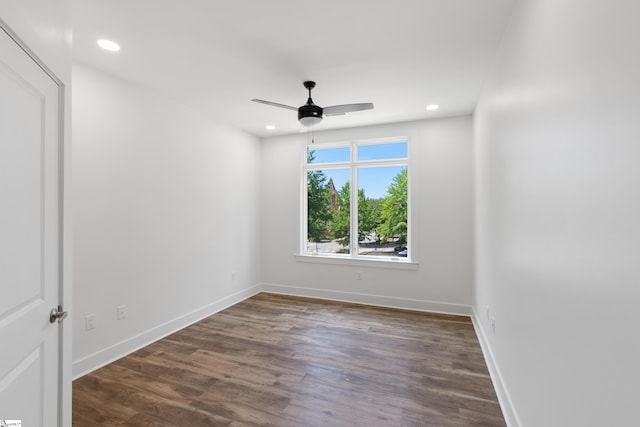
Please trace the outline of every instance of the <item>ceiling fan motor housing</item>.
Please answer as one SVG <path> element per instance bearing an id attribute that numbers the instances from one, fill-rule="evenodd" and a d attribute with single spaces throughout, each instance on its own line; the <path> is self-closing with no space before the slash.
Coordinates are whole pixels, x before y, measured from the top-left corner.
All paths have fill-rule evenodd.
<path id="1" fill-rule="evenodd" d="M 298 120 L 304 125 L 308 125 L 305 123 L 314 124 L 319 122 L 322 120 L 323 112 L 323 108 L 318 106 L 314 104 L 306 104 L 298 108 Z"/>

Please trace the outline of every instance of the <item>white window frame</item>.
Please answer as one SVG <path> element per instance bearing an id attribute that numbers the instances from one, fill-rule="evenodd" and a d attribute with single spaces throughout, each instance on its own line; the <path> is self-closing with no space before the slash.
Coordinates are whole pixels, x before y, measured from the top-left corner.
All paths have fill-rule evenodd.
<path id="1" fill-rule="evenodd" d="M 411 171 L 409 167 L 410 153 L 410 141 L 408 137 L 390 137 L 386 138 L 368 139 L 326 143 L 314 143 L 314 145 L 306 145 L 303 153 L 301 173 L 302 192 L 300 253 L 297 257 L 298 261 L 340 264 L 349 264 L 354 261 L 359 264 L 364 263 L 370 266 L 377 267 L 406 268 L 413 269 L 417 268 L 417 263 L 411 261 L 412 250 L 411 187 Z M 388 167 L 399 166 L 406 167 L 408 171 L 407 206 L 407 257 L 378 257 L 358 254 L 358 168 Z M 308 236 L 307 229 L 308 225 L 307 198 L 308 172 L 315 170 L 329 170 L 333 169 L 350 169 L 350 193 L 350 241 L 348 254 L 335 254 L 312 252 L 307 251 Z M 359 146 L 407 142 L 407 158 L 372 160 L 357 160 L 357 151 Z M 319 149 L 338 148 L 341 147 L 350 147 L 350 160 L 342 162 L 315 163 L 307 164 L 307 150 Z"/>

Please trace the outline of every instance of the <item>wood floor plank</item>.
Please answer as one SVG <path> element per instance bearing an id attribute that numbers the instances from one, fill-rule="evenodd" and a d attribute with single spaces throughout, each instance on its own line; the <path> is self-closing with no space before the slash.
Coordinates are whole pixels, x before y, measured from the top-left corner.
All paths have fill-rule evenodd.
<path id="1" fill-rule="evenodd" d="M 466 317 L 425 313 L 262 293 L 246 300 L 75 381 L 73 385 L 73 422 L 74 426 L 311 426 L 505 426 L 504 420 L 470 319 Z"/>

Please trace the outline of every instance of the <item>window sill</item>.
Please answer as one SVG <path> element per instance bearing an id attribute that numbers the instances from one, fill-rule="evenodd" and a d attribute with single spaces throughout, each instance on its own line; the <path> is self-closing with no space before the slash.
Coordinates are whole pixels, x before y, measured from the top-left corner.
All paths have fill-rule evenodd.
<path id="1" fill-rule="evenodd" d="M 298 254 L 294 256 L 297 262 L 303 262 L 323 264 L 348 265 L 362 267 L 368 267 L 389 269 L 410 270 L 417 270 L 419 266 L 419 263 L 404 260 L 400 258 L 374 259 L 352 258 L 348 257 L 334 256 L 323 254 L 314 255 L 310 254 Z"/>

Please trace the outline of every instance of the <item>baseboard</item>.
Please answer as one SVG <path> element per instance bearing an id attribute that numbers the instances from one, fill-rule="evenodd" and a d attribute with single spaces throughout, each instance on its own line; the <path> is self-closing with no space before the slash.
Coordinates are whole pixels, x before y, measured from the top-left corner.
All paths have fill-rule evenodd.
<path id="1" fill-rule="evenodd" d="M 172 320 L 151 329 L 79 360 L 74 362 L 72 368 L 72 375 L 74 380 L 117 360 L 131 353 L 203 319 L 225 309 L 261 292 L 261 285 L 256 285 L 240 291 Z"/>
<path id="2" fill-rule="evenodd" d="M 262 292 L 286 295 L 306 297 L 345 302 L 392 308 L 447 314 L 471 316 L 471 306 L 430 301 L 401 298 L 330 290 L 309 288 L 296 287 L 266 283 L 262 283 Z"/>
<path id="3" fill-rule="evenodd" d="M 495 359 L 478 315 L 474 308 L 472 307 L 471 319 L 483 353 L 498 399 L 506 423 L 508 427 L 520 427 L 521 425 L 515 409 Z"/>

